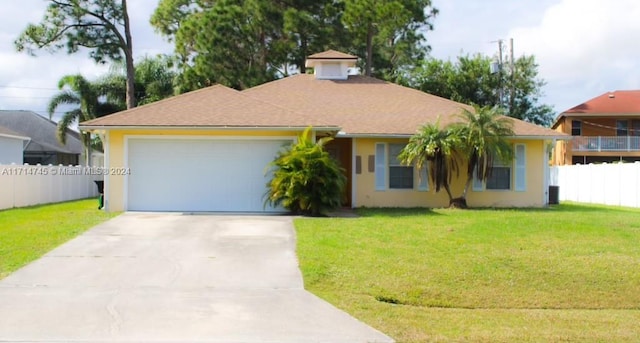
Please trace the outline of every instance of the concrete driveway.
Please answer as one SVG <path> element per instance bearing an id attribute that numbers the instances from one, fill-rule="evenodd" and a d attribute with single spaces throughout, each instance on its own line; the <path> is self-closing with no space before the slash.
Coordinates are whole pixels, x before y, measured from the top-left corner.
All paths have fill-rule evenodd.
<path id="1" fill-rule="evenodd" d="M 0 281 L 0 341 L 41 342 L 367 342 L 393 342 L 390 338 L 305 291 L 295 255 L 295 236 L 290 216 L 244 216 L 126 213 L 94 228 L 49 253 L 40 259 Z"/>

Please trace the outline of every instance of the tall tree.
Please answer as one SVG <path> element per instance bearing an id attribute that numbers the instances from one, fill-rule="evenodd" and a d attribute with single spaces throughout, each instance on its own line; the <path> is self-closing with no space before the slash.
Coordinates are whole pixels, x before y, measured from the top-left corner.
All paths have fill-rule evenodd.
<path id="1" fill-rule="evenodd" d="M 124 59 L 127 73 L 127 85 L 126 98 L 127 108 L 135 107 L 134 72 L 132 38 L 126 0 L 86 0 L 82 1 L 74 0 L 48 0 L 49 4 L 41 22 L 37 24 L 29 24 L 15 42 L 15 46 L 18 51 L 26 51 L 33 55 L 35 50 L 45 48 L 52 52 L 66 48 L 68 54 L 76 53 L 82 47 L 89 49 L 91 57 L 98 63 L 104 63 L 108 60 L 117 61 Z"/>
<path id="2" fill-rule="evenodd" d="M 344 11 L 344 3 L 336 1 L 294 0 L 286 6 L 283 16 L 283 35 L 285 46 L 286 64 L 303 73 L 307 72 L 304 66 L 308 55 L 323 51 L 329 48 L 348 51 L 354 49 L 350 44 L 350 35 L 342 23 L 341 18 Z"/>
<path id="3" fill-rule="evenodd" d="M 431 21 L 439 11 L 433 7 L 430 0 L 344 0 L 345 8 L 343 22 L 350 32 L 356 49 L 361 56 L 365 56 L 364 64 L 365 74 L 369 76 L 373 75 L 387 79 L 395 78 L 402 67 L 413 65 L 414 61 L 424 58 L 429 49 L 424 35 L 425 31 L 433 29 Z"/>
<path id="4" fill-rule="evenodd" d="M 200 88 L 217 83 L 240 89 L 245 89 L 275 79 L 279 67 L 284 64 L 285 60 L 282 36 L 282 14 L 276 4 L 270 1 L 254 0 L 221 0 L 217 1 L 195 0 L 162 0 L 152 18 L 152 23 L 158 31 L 175 41 L 176 52 L 181 61 L 183 69 L 180 81 L 181 92 Z M 174 16 L 170 14 L 170 7 L 179 6 Z"/>
<path id="5" fill-rule="evenodd" d="M 540 125 L 547 126 L 551 124 L 554 115 L 552 107 L 539 103 L 542 93 L 542 87 L 546 84 L 544 80 L 538 77 L 538 66 L 535 62 L 534 56 L 523 56 L 515 60 L 512 71 L 501 69 L 497 72 L 492 72 L 493 58 L 477 54 L 459 56 L 455 62 L 432 59 L 425 60 L 417 67 L 406 74 L 402 82 L 411 87 L 433 94 L 468 104 L 473 104 L 483 107 L 501 107 L 508 116 L 520 119 Z"/>
<path id="6" fill-rule="evenodd" d="M 187 90 L 201 87 L 214 83 L 220 83 L 236 88 L 247 88 L 287 74 L 291 68 L 305 72 L 304 62 L 308 55 L 331 48 L 366 56 L 364 65 L 369 74 L 388 79 L 396 77 L 399 71 L 412 65 L 428 51 L 423 31 L 432 29 L 431 20 L 437 12 L 428 0 L 286 0 L 276 2 L 265 0 L 161 0 L 150 22 L 159 32 L 175 43 L 176 53 L 181 57 L 184 74 L 181 82 Z"/>
<path id="7" fill-rule="evenodd" d="M 66 137 L 67 131 L 71 125 L 77 122 L 89 120 L 118 111 L 120 109 L 117 104 L 106 102 L 101 100 L 103 94 L 101 93 L 102 85 L 90 82 L 81 75 L 68 75 L 61 78 L 58 85 L 61 91 L 53 96 L 49 103 L 48 109 L 50 119 L 57 108 L 63 105 L 71 105 L 75 107 L 64 113 L 57 126 L 57 138 L 62 144 L 66 144 Z M 85 151 L 86 164 L 90 166 L 92 162 L 91 160 L 92 140 L 90 132 L 81 132 L 83 146 Z"/>
<path id="8" fill-rule="evenodd" d="M 457 134 L 461 140 L 461 151 L 467 164 L 467 180 L 461 197 L 454 200 L 459 207 L 467 207 L 466 194 L 473 181 L 474 177 L 485 182 L 490 178 L 495 161 L 509 162 L 513 160 L 513 148 L 508 138 L 514 135 L 512 120 L 502 114 L 498 107 L 481 107 L 475 106 L 475 111 L 463 110 L 460 116 L 462 123 L 456 126 Z"/>
<path id="9" fill-rule="evenodd" d="M 449 198 L 450 205 L 453 205 L 453 196 L 450 187 L 452 179 L 454 173 L 458 174 L 458 152 L 461 142 L 457 132 L 450 127 L 440 128 L 439 120 L 434 124 L 429 123 L 425 125 L 414 135 L 410 138 L 409 142 L 402 151 L 399 157 L 404 164 L 413 165 L 419 170 L 428 164 L 428 175 L 437 192 L 444 188 Z"/>

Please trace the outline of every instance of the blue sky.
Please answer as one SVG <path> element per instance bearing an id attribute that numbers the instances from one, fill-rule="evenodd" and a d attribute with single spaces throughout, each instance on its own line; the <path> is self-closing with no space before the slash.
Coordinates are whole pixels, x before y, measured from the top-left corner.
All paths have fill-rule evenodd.
<path id="1" fill-rule="evenodd" d="M 553 106 L 557 113 L 608 91 L 626 89 L 640 89 L 640 19 L 640 0 L 613 0 L 605 2 L 596 0 L 434 0 L 434 4 L 440 11 L 434 22 L 435 30 L 427 33 L 428 42 L 432 47 L 432 56 L 442 59 L 455 59 L 457 55 L 480 53 L 492 55 L 497 52 L 497 40 L 513 38 L 516 57 L 524 54 L 536 56 L 541 77 L 547 81 L 542 101 Z M 84 54 L 75 55 L 39 53 L 37 58 L 15 52 L 12 42 L 28 22 L 39 22 L 47 3 L 42 0 L 22 0 L 18 1 L 4 1 L 0 15 L 0 109 L 16 109 L 33 110 L 45 115 L 48 100 L 55 92 L 57 81 L 65 74 L 81 73 L 88 77 L 97 77 L 106 71 L 106 66 L 97 66 Z M 158 0 L 129 0 L 133 29 L 135 56 L 171 52 L 172 46 L 154 33 L 148 22 Z"/>

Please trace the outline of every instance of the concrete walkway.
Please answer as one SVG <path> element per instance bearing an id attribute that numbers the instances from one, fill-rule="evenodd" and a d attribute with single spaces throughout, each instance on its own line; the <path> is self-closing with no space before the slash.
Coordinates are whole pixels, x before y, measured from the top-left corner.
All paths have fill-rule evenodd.
<path id="1" fill-rule="evenodd" d="M 49 253 L 40 259 L 0 281 L 0 342 L 243 342 L 394 342 L 390 338 L 366 325 L 304 290 L 295 254 L 295 236 L 290 216 L 242 216 L 127 213 L 94 228 Z"/>

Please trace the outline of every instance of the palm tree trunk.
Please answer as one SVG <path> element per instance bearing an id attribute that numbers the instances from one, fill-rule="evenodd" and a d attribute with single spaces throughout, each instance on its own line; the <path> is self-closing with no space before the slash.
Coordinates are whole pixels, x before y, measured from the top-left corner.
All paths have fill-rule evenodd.
<path id="1" fill-rule="evenodd" d="M 84 133 L 83 135 L 82 133 L 83 139 L 83 143 L 85 151 L 85 163 L 87 167 L 91 167 L 92 165 L 92 156 L 91 137 L 91 133 Z"/>
<path id="2" fill-rule="evenodd" d="M 366 50 L 366 58 L 365 75 L 368 76 L 372 76 L 373 50 L 373 43 L 374 29 L 372 24 L 369 24 L 367 33 Z"/>
<path id="3" fill-rule="evenodd" d="M 463 191 L 461 198 L 466 200 L 466 195 L 470 186 L 471 186 L 472 180 L 473 179 L 472 176 L 470 177 L 468 177 L 464 188 Z"/>
<path id="4" fill-rule="evenodd" d="M 126 99 L 127 109 L 130 109 L 136 106 L 135 91 L 135 68 L 133 59 L 132 38 L 130 30 L 130 22 L 127 9 L 127 4 L 126 0 L 122 0 L 122 6 L 124 21 L 124 25 L 126 44 L 126 48 L 124 49 L 126 68 Z"/>
<path id="5" fill-rule="evenodd" d="M 448 194 L 449 200 L 450 205 L 453 201 L 453 197 L 449 186 L 448 183 L 445 183 L 443 186 Z"/>

